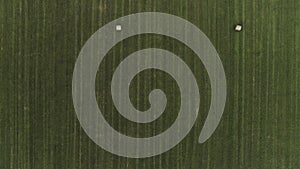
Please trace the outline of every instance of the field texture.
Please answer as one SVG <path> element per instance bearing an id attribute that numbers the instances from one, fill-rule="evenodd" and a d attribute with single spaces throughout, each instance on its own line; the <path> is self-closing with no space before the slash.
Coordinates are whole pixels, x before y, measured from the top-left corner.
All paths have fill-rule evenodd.
<path id="1" fill-rule="evenodd" d="M 300 0 L 117 0 L 0 0 L 0 169 L 129 169 L 258 169 L 300 169 Z M 146 70 L 137 75 L 131 83 L 130 94 L 133 105 L 140 110 L 147 110 L 150 106 L 148 100 L 148 93 L 155 88 L 161 89 L 167 94 L 168 104 L 163 115 L 155 121 L 147 124 L 137 124 L 126 119 L 119 114 L 113 104 L 110 91 L 111 79 L 114 71 L 120 62 L 132 52 L 150 47 L 166 49 L 176 54 L 188 64 L 197 79 L 201 97 L 200 109 L 197 121 L 191 131 L 184 140 L 170 151 L 154 157 L 139 159 L 120 157 L 107 152 L 93 142 L 82 129 L 76 116 L 72 100 L 72 76 L 75 63 L 82 46 L 94 32 L 107 23 L 122 16 L 134 13 L 151 11 L 167 13 L 175 15 L 190 21 L 204 32 L 218 51 L 224 67 L 227 79 L 227 100 L 224 114 L 218 127 L 210 139 L 203 144 L 198 144 L 198 138 L 210 105 L 211 90 L 206 70 L 193 51 L 182 43 L 169 37 L 151 34 L 141 35 L 128 38 L 119 43 L 108 53 L 98 69 L 96 88 L 96 95 L 99 106 L 110 125 L 120 132 L 133 137 L 148 137 L 158 134 L 167 129 L 176 119 L 180 104 L 180 91 L 174 79 L 164 72 L 156 70 Z M 243 32 L 234 32 L 234 24 L 243 24 Z"/>

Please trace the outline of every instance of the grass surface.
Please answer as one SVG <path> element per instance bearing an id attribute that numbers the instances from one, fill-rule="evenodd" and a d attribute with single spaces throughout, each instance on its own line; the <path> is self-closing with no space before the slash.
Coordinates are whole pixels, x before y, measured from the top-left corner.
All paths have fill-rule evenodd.
<path id="1" fill-rule="evenodd" d="M 0 169 L 50 169 L 55 168 L 88 169 L 135 169 L 149 168 L 162 169 L 194 169 L 205 168 L 224 169 L 240 168 L 255 169 L 286 168 L 296 169 L 300 168 L 300 67 L 300 0 L 230 0 L 226 1 L 208 0 L 94 0 L 47 0 L 43 1 L 23 0 L 0 0 L 0 152 Z M 133 104 L 140 110 L 146 110 L 150 106 L 147 100 L 148 93 L 155 88 L 161 88 L 167 93 L 168 105 L 164 115 L 154 122 L 144 125 L 133 123 L 121 117 L 113 105 L 110 93 L 110 80 L 116 65 L 130 53 L 144 48 L 155 47 L 170 50 L 182 58 L 190 67 L 197 78 L 201 96 L 200 110 L 197 121 L 188 136 L 172 150 L 154 157 L 142 159 L 134 159 L 115 156 L 105 151 L 91 141 L 80 126 L 73 108 L 72 95 L 72 75 L 75 62 L 79 52 L 86 40 L 97 30 L 108 22 L 125 15 L 147 11 L 152 11 L 168 13 L 184 18 L 196 25 L 208 36 L 218 52 L 223 63 L 227 77 L 228 93 L 225 111 L 218 128 L 209 140 L 203 144 L 196 143 L 210 104 L 210 86 L 207 74 L 202 64 L 190 49 L 174 39 L 157 35 L 142 35 L 129 38 L 118 44 L 109 52 L 99 68 L 97 76 L 96 93 L 99 106 L 105 112 L 104 116 L 111 125 L 122 133 L 138 137 L 146 137 L 157 134 L 167 129 L 176 118 L 180 102 L 178 86 L 170 76 L 160 71 L 148 70 L 141 73 L 133 80 L 130 93 Z M 239 23 L 245 27 L 241 33 L 234 32 L 234 25 Z"/>

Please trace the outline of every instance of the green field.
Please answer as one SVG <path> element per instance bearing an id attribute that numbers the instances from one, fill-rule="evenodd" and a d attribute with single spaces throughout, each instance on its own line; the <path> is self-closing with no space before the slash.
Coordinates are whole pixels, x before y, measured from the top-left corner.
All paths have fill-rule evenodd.
<path id="1" fill-rule="evenodd" d="M 43 1 L 25 0 L 0 0 L 0 152 L 0 169 L 124 169 L 203 169 L 300 169 L 300 164 L 300 0 L 147 0 L 47 0 Z M 122 16 L 134 13 L 151 11 L 169 13 L 188 20 L 204 32 L 218 51 L 224 67 L 227 79 L 227 100 L 224 114 L 218 127 L 210 139 L 203 144 L 198 144 L 198 138 L 210 105 L 210 86 L 207 73 L 203 65 L 192 50 L 175 39 L 159 35 L 149 34 L 131 37 L 118 44 L 109 52 L 100 66 L 97 74 L 96 93 L 99 107 L 105 112 L 104 116 L 112 127 L 127 135 L 137 137 L 147 137 L 155 135 L 167 129 L 176 119 L 180 103 L 180 91 L 175 81 L 166 73 L 156 70 L 147 70 L 137 75 L 132 82 L 130 92 L 132 103 L 140 110 L 149 109 L 148 95 L 151 90 L 159 88 L 166 92 L 168 104 L 163 115 L 155 121 L 148 124 L 137 124 L 126 119 L 119 114 L 113 104 L 110 91 L 110 83 L 114 70 L 122 60 L 132 52 L 149 47 L 166 49 L 181 57 L 190 67 L 197 79 L 201 97 L 200 109 L 197 121 L 191 131 L 183 141 L 168 152 L 150 158 L 136 159 L 116 156 L 104 150 L 93 142 L 82 129 L 77 119 L 72 100 L 72 76 L 75 63 L 81 49 L 90 36 L 103 25 Z M 243 24 L 243 32 L 234 32 L 235 24 Z"/>

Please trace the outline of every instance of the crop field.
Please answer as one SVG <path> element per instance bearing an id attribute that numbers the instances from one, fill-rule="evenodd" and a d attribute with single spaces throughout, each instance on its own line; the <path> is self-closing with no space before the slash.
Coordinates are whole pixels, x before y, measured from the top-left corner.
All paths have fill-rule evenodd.
<path id="1" fill-rule="evenodd" d="M 43 0 L 0 0 L 0 169 L 205 169 L 300 169 L 300 164 L 300 0 L 294 0 Z M 179 86 L 169 73 L 155 69 L 148 69 L 141 72 L 131 80 L 129 96 L 134 107 L 142 112 L 151 107 L 148 98 L 150 92 L 154 89 L 160 89 L 165 92 L 168 101 L 164 113 L 155 121 L 148 123 L 135 123 L 120 115 L 113 103 L 111 91 L 111 82 L 114 72 L 118 66 L 127 56 L 136 51 L 148 48 L 158 48 L 167 50 L 177 55 L 187 64 L 195 76 L 200 91 L 200 106 L 197 119 L 192 129 L 180 143 L 168 151 L 152 157 L 142 158 L 131 158 L 115 155 L 105 150 L 92 141 L 83 129 L 77 118 L 72 98 L 72 80 L 75 63 L 84 44 L 99 28 L 120 17 L 141 12 L 159 12 L 171 14 L 187 20 L 203 31 L 210 40 L 218 53 L 225 71 L 227 84 L 227 93 L 225 109 L 218 127 L 210 138 L 202 144 L 197 142 L 210 107 L 211 87 L 208 74 L 203 64 L 191 48 L 174 38 L 157 34 L 142 34 L 130 37 L 118 43 L 107 53 L 98 70 L 95 85 L 97 102 L 107 122 L 117 131 L 128 136 L 142 138 L 158 135 L 168 129 L 177 118 L 181 103 Z M 242 31 L 238 32 L 234 29 L 237 24 L 242 25 Z"/>

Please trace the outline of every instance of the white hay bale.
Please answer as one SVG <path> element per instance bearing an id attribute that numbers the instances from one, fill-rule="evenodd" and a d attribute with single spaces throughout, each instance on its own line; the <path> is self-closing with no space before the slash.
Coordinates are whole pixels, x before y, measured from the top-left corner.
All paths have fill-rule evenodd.
<path id="1" fill-rule="evenodd" d="M 121 25 L 116 25 L 116 31 L 121 31 L 122 28 Z"/>
<path id="2" fill-rule="evenodd" d="M 238 32 L 242 31 L 242 25 L 239 24 L 235 26 L 235 31 L 239 31 Z"/>

